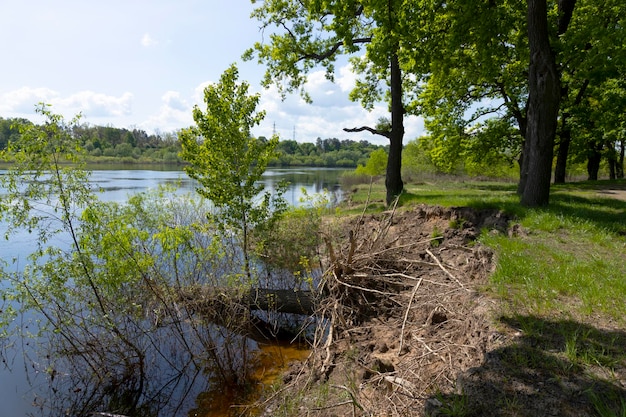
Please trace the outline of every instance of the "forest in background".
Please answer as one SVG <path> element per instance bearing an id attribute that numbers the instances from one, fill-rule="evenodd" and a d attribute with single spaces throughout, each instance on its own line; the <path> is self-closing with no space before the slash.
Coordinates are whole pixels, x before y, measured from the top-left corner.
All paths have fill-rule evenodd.
<path id="1" fill-rule="evenodd" d="M 130 129 L 107 126 L 94 126 L 82 124 L 73 128 L 73 133 L 81 142 L 90 163 L 106 163 L 111 162 L 136 163 L 183 164 L 182 160 L 179 156 L 181 149 L 177 132 L 159 133 L 150 134 L 140 129 Z M 318 139 L 314 142 L 298 142 L 294 140 L 280 140 L 277 149 L 279 156 L 271 161 L 270 166 L 279 167 L 299 166 L 322 167 L 340 167 L 353 168 L 359 165 L 365 165 L 371 152 L 385 147 L 368 142 L 334 138 Z M 25 119 L 9 118 L 0 118 L 0 150 L 5 149 L 9 141 L 16 141 L 19 136 L 19 126 L 33 122 Z"/>
<path id="2" fill-rule="evenodd" d="M 520 152 L 512 147 L 504 150 L 497 147 L 483 146 L 470 152 L 460 144 L 455 155 L 450 150 L 442 153 L 431 136 L 425 136 L 408 141 L 403 147 L 402 160 L 402 171 L 407 180 L 430 175 L 446 175 L 516 179 L 519 174 L 518 156 Z M 158 132 L 151 134 L 139 128 L 130 129 L 83 124 L 73 127 L 73 133 L 79 138 L 91 164 L 121 163 L 128 164 L 184 164 L 179 155 L 181 148 L 177 132 Z M 347 183 L 369 181 L 369 176 L 383 176 L 385 171 L 389 146 L 376 145 L 364 140 L 358 141 L 334 138 L 318 139 L 314 142 L 298 142 L 294 140 L 280 140 L 277 147 L 278 157 L 270 161 L 269 167 L 305 167 L 358 168 L 348 176 Z M 16 141 L 19 137 L 19 126 L 33 123 L 25 118 L 0 118 L 0 150 L 5 149 L 9 141 Z M 593 179 L 589 172 L 588 153 L 581 151 L 570 155 L 567 172 L 567 179 Z M 617 178 L 623 177 L 623 163 L 620 156 L 616 165 L 617 169 L 611 167 L 611 155 L 619 155 L 620 151 L 614 148 L 613 152 L 603 151 L 603 162 L 597 161 L 598 173 L 596 179 L 610 177 L 617 171 Z M 380 158 L 382 151 L 386 158 Z"/>

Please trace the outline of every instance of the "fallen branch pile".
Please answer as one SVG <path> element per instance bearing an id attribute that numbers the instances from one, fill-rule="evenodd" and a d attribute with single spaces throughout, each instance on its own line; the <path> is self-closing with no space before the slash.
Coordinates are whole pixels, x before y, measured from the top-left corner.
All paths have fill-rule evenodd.
<path id="1" fill-rule="evenodd" d="M 480 313 L 490 306 L 474 289 L 492 269 L 492 254 L 475 241 L 484 226 L 502 233 L 508 228 L 508 219 L 495 211 L 476 212 L 472 210 L 421 206 L 409 211 L 391 210 L 380 215 L 361 215 L 347 226 L 348 233 L 333 240 L 329 235 L 326 242 L 330 266 L 326 271 L 321 289 L 324 296 L 317 314 L 325 318 L 318 332 L 315 359 L 309 381 L 328 382 L 338 398 L 335 405 L 318 410 L 318 414 L 349 412 L 362 415 L 386 415 L 380 410 L 383 403 L 391 415 L 415 415 L 405 411 L 425 408 L 425 401 L 434 391 L 454 389 L 457 372 L 479 364 L 488 341 L 488 326 Z M 346 402 L 346 391 L 351 399 Z"/>

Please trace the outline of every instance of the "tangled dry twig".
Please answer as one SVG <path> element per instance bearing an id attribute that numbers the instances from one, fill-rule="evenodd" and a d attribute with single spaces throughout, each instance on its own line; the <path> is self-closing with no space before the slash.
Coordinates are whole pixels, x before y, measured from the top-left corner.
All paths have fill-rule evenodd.
<path id="1" fill-rule="evenodd" d="M 414 410 L 423 409 L 426 397 L 436 390 L 453 390 L 456 373 L 479 362 L 486 345 L 489 325 L 474 311 L 484 303 L 472 288 L 490 272 L 492 267 L 490 253 L 474 242 L 481 228 L 489 218 L 489 227 L 506 229 L 509 220 L 493 221 L 494 213 L 474 213 L 466 210 L 421 206 L 408 211 L 399 211 L 395 207 L 379 215 L 366 215 L 365 211 L 347 225 L 345 234 L 325 238 L 329 265 L 323 277 L 321 288 L 323 295 L 318 317 L 322 317 L 323 329 L 317 333 L 317 369 L 310 375 L 320 383 L 327 381 L 335 385 L 348 387 L 355 397 L 349 401 L 332 401 L 334 414 L 346 406 L 345 413 L 356 412 L 360 415 L 415 415 Z M 310 415 L 324 416 L 326 408 L 316 407 Z M 460 218 L 461 228 L 450 228 L 452 221 Z M 443 231 L 443 236 L 434 237 L 434 231 Z"/>

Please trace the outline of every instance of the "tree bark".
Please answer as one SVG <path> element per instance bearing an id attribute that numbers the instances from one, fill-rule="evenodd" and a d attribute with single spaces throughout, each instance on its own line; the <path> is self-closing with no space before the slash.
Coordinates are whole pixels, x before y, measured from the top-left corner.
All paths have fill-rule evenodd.
<path id="1" fill-rule="evenodd" d="M 569 152 L 569 148 L 571 141 L 571 131 L 568 126 L 565 126 L 566 120 L 565 120 L 567 115 L 563 115 L 562 128 L 560 134 L 560 138 L 557 155 L 556 164 L 554 175 L 554 184 L 560 184 L 565 183 L 566 179 L 566 174 L 567 160 Z"/>
<path id="2" fill-rule="evenodd" d="M 402 74 L 397 53 L 394 53 L 391 58 L 390 66 L 391 120 L 390 144 L 385 184 L 386 186 L 386 202 L 389 206 L 393 201 L 403 190 L 403 182 L 401 176 L 401 165 L 402 151 L 404 132 L 404 114 L 403 97 Z"/>
<path id="3" fill-rule="evenodd" d="M 519 112 L 519 116 L 516 116 L 521 136 L 524 138 L 521 149 L 520 155 L 518 159 L 518 162 L 520 170 L 520 177 L 518 185 L 517 194 L 521 196 L 526 184 L 526 178 L 525 174 L 527 165 L 524 165 L 526 158 L 525 157 L 526 148 L 525 150 L 526 143 L 527 121 L 527 117 L 521 115 L 521 112 Z"/>
<path id="4" fill-rule="evenodd" d="M 617 178 L 619 179 L 623 179 L 624 177 L 624 167 L 625 145 L 625 141 L 623 138 L 620 142 L 620 149 L 619 158 L 617 166 Z"/>
<path id="5" fill-rule="evenodd" d="M 561 121 L 560 138 L 555 170 L 554 177 L 554 183 L 565 183 L 566 175 L 567 160 L 569 153 L 569 149 L 571 142 L 571 128 L 568 123 L 570 116 L 570 112 L 564 111 L 561 117 Z M 577 107 L 581 103 L 589 84 L 589 80 L 585 79 L 575 98 L 573 105 Z M 563 90 L 562 98 L 567 97 L 569 90 L 566 86 Z"/>
<path id="6" fill-rule="evenodd" d="M 310 315 L 315 314 L 315 293 L 311 291 L 286 289 L 274 289 L 252 288 L 242 291 L 235 287 L 222 287 L 218 288 L 210 286 L 204 286 L 184 289 L 179 292 L 179 300 L 184 301 L 189 301 L 193 303 L 194 308 L 212 307 L 214 305 L 222 303 L 231 303 L 243 306 L 252 311 L 256 310 L 273 311 L 283 313 Z"/>
<path id="7" fill-rule="evenodd" d="M 588 158 L 587 164 L 588 180 L 591 181 L 598 181 L 598 174 L 600 166 L 601 160 L 601 154 L 599 150 L 598 150 L 596 146 L 592 146 Z"/>
<path id="8" fill-rule="evenodd" d="M 614 159 L 610 159 L 608 160 L 609 172 L 609 179 L 611 180 L 615 180 L 616 178 L 616 160 Z"/>
<path id="9" fill-rule="evenodd" d="M 560 79 L 557 68 L 554 54 L 550 45 L 547 17 L 547 9 L 546 0 L 528 0 L 528 30 L 530 53 L 529 80 L 528 119 L 522 176 L 526 177 L 521 199 L 521 203 L 526 206 L 546 206 L 549 202 L 550 185 L 552 166 L 554 142 L 556 132 L 560 95 Z"/>

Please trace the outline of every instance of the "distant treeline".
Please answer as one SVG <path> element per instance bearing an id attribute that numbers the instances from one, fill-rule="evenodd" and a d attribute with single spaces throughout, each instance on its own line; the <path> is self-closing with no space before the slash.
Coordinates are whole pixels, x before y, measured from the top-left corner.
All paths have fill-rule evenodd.
<path id="1" fill-rule="evenodd" d="M 384 147 L 372 144 L 367 141 L 355 141 L 347 139 L 341 140 L 335 138 L 325 139 L 317 138 L 316 143 L 306 142 L 300 143 L 294 140 L 285 140 L 279 142 L 278 149 L 280 156 L 270 164 L 273 166 L 304 166 L 327 167 L 355 167 L 358 165 L 365 165 L 372 151 Z"/>
<path id="2" fill-rule="evenodd" d="M 183 163 L 178 155 L 180 151 L 180 144 L 176 133 L 160 133 L 150 134 L 140 129 L 117 128 L 108 126 L 77 125 L 71 133 L 81 138 L 84 149 L 89 156 L 88 161 L 94 163 L 120 162 L 127 163 L 157 163 L 172 164 Z M 355 167 L 359 164 L 364 165 L 372 151 L 383 147 L 366 141 L 340 140 L 336 138 L 323 139 L 318 138 L 316 143 L 300 143 L 294 140 L 280 141 L 278 146 L 279 156 L 269 165 L 276 166 Z M 11 118 L 4 119 L 0 117 L 0 150 L 5 149 L 9 142 L 18 138 L 20 125 L 33 123 L 27 119 Z"/>

